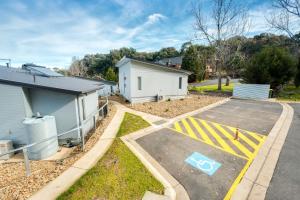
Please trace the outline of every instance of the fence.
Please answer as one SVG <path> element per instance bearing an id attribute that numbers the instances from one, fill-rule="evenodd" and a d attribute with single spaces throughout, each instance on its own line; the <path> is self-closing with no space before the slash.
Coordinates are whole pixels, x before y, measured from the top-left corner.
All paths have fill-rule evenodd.
<path id="1" fill-rule="evenodd" d="M 254 99 L 265 100 L 269 98 L 270 89 L 270 85 L 266 84 L 236 84 L 234 87 L 233 93 L 233 97 L 248 99 Z"/>
<path id="2" fill-rule="evenodd" d="M 80 136 L 81 142 L 81 146 L 82 150 L 84 150 L 85 142 L 84 138 L 84 134 L 82 130 L 84 125 L 89 121 L 92 119 L 93 119 L 94 124 L 94 128 L 96 131 L 96 122 L 97 124 L 96 116 L 98 115 L 103 118 L 107 115 L 108 111 L 108 97 L 106 97 L 106 101 L 104 105 L 102 106 L 86 119 L 82 122 L 81 126 L 79 126 L 75 128 L 65 132 L 59 134 L 55 136 L 50 137 L 42 140 L 41 141 L 26 145 L 16 149 L 14 149 L 5 153 L 1 154 L 0 153 L 0 157 L 4 156 L 5 155 L 22 151 L 24 156 L 24 161 L 26 173 L 26 176 L 30 176 L 31 173 L 30 168 L 30 163 L 28 157 L 28 151 L 27 149 L 31 147 L 42 143 L 67 134 L 77 130 L 80 130 L 81 134 L 81 138 Z"/>

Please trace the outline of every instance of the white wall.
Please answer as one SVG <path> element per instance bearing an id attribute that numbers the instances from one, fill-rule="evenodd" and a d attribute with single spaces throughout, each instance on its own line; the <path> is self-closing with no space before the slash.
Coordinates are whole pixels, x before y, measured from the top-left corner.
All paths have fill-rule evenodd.
<path id="1" fill-rule="evenodd" d="M 116 93 L 118 89 L 117 85 L 113 85 L 107 84 L 104 83 L 104 87 L 98 91 L 98 95 L 101 96 L 108 96 L 112 94 L 112 93 Z"/>
<path id="2" fill-rule="evenodd" d="M 123 66 L 119 68 L 119 86 L 120 94 L 130 101 L 131 99 L 131 90 L 130 86 L 131 74 L 130 75 L 131 71 L 130 67 L 131 65 L 129 61 L 128 63 L 123 65 Z M 124 80 L 124 77 L 126 77 L 126 80 Z"/>
<path id="3" fill-rule="evenodd" d="M 168 71 L 166 70 L 164 71 L 151 66 L 139 63 L 135 63 L 131 62 L 132 67 L 130 73 L 131 81 L 130 88 L 131 94 L 130 98 L 131 102 L 141 102 L 154 100 L 157 94 L 164 97 L 164 99 L 173 98 L 173 99 L 177 98 L 181 98 L 187 95 L 187 88 L 188 84 L 187 80 L 188 76 L 182 73 Z M 138 77 L 140 76 L 142 80 L 142 90 L 138 90 Z M 179 89 L 179 77 L 182 77 L 182 89 Z"/>

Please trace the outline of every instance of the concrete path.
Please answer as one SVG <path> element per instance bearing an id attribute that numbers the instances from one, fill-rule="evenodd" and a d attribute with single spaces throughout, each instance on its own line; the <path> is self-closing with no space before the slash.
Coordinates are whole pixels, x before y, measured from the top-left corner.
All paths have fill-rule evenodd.
<path id="1" fill-rule="evenodd" d="M 290 104 L 294 110 L 294 115 L 291 127 L 289 131 L 281 152 L 269 187 L 267 191 L 266 199 L 278 200 L 282 199 L 295 200 L 300 200 L 300 171 L 299 173 L 300 165 L 300 161 L 299 157 L 300 151 L 300 104 Z"/>

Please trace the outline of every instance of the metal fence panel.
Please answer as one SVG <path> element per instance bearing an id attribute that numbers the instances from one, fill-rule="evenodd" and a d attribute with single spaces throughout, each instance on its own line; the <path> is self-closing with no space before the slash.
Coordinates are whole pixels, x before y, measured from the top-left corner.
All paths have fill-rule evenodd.
<path id="1" fill-rule="evenodd" d="M 236 84 L 234 87 L 233 93 L 233 97 L 239 98 L 252 99 L 264 100 L 269 98 L 270 86 L 269 84 Z"/>

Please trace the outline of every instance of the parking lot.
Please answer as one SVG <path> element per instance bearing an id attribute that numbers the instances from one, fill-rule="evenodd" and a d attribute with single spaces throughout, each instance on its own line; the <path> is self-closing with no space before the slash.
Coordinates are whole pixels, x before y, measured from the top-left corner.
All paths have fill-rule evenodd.
<path id="1" fill-rule="evenodd" d="M 142 147 L 157 161 L 175 178 L 183 185 L 191 199 L 228 199 L 256 155 L 257 152 L 280 115 L 282 108 L 280 104 L 274 103 L 245 100 L 233 100 L 226 103 L 201 113 L 181 119 L 172 124 L 138 139 L 137 142 Z M 238 137 L 235 136 L 238 132 Z"/>

